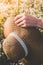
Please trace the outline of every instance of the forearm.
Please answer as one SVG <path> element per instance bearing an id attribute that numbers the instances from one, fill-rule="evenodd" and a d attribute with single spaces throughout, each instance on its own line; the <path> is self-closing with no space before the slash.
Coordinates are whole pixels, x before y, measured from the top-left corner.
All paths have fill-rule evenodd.
<path id="1" fill-rule="evenodd" d="M 39 19 L 37 18 L 35 19 L 36 25 L 35 26 L 43 29 L 43 19 Z"/>
<path id="2" fill-rule="evenodd" d="M 38 27 L 43 28 L 43 20 L 32 16 L 27 14 L 24 14 L 16 16 L 14 20 L 16 25 L 18 26 L 25 27 L 30 27 L 28 26 L 33 27 L 31 26 L 36 27 L 40 28 Z"/>

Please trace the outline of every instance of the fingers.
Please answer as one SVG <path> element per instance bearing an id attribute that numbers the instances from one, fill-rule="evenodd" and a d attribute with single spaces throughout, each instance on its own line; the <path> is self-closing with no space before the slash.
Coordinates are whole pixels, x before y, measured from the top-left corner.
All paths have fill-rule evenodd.
<path id="1" fill-rule="evenodd" d="M 19 27 L 27 27 L 29 25 L 24 24 Z"/>
<path id="2" fill-rule="evenodd" d="M 28 27 L 33 26 L 29 21 L 29 23 L 24 20 L 24 21 L 19 24 L 18 25 L 18 26 L 23 27 Z"/>
<path id="3" fill-rule="evenodd" d="M 18 20 L 19 19 L 24 15 L 22 13 L 21 15 L 17 15 L 14 19 L 14 21 Z"/>
<path id="4" fill-rule="evenodd" d="M 25 19 L 23 17 L 19 18 L 19 19 L 15 21 L 15 24 L 23 23 L 21 22 Z"/>
<path id="5" fill-rule="evenodd" d="M 17 15 L 14 19 L 16 25 L 22 27 L 26 27 L 30 24 L 27 23 L 29 23 L 28 16 L 24 14 L 20 14 L 22 15 Z"/>
<path id="6" fill-rule="evenodd" d="M 22 27 L 27 27 L 28 25 L 28 24 L 24 19 L 23 21 L 16 25 Z"/>
<path id="7" fill-rule="evenodd" d="M 23 21 L 18 24 L 17 25 L 17 26 L 21 26 L 24 25 L 25 20 Z"/>
<path id="8" fill-rule="evenodd" d="M 19 27 L 30 27 L 30 25 L 26 24 L 24 24 Z"/>

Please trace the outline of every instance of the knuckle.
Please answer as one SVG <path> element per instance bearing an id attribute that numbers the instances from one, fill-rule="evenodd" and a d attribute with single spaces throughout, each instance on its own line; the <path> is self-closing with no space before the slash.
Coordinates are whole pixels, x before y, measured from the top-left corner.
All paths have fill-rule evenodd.
<path id="1" fill-rule="evenodd" d="M 26 19 L 24 22 L 25 25 L 27 25 Z"/>
<path id="2" fill-rule="evenodd" d="M 24 14 L 23 18 L 24 16 L 24 19 L 26 19 L 26 15 Z"/>
<path id="3" fill-rule="evenodd" d="M 26 20 L 24 20 L 25 25 L 26 24 Z"/>
<path id="4" fill-rule="evenodd" d="M 27 26 L 27 24 L 24 25 Z"/>

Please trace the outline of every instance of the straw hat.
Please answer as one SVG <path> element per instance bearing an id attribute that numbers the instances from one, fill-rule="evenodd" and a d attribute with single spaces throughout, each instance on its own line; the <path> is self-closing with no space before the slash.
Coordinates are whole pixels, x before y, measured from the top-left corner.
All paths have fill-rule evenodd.
<path id="1" fill-rule="evenodd" d="M 31 61 L 29 62 L 33 64 L 33 65 L 37 65 L 42 61 L 43 57 L 42 58 L 43 55 L 43 51 L 42 53 L 43 49 L 43 44 L 41 44 L 42 42 L 41 34 L 38 29 L 37 29 L 33 27 L 25 28 L 17 27 L 14 22 L 14 18 L 13 17 L 9 17 L 11 18 L 8 18 L 4 25 L 4 34 L 6 38 L 3 43 L 3 49 L 8 58 L 16 62 L 19 60 L 23 59 L 21 58 L 26 58 L 27 61 Z M 41 54 L 42 54 L 42 55 L 41 56 Z M 40 62 L 39 63 L 39 61 L 40 61 Z"/>

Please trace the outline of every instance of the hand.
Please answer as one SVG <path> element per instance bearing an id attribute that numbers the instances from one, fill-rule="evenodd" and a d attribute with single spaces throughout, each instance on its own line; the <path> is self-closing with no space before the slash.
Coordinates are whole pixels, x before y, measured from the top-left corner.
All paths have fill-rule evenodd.
<path id="1" fill-rule="evenodd" d="M 36 18 L 30 15 L 26 14 L 20 14 L 22 15 L 17 15 L 14 19 L 16 25 L 22 27 L 27 27 L 34 26 L 35 28 L 36 24 L 36 20 L 35 22 Z"/>

